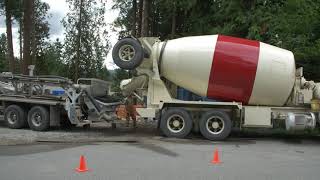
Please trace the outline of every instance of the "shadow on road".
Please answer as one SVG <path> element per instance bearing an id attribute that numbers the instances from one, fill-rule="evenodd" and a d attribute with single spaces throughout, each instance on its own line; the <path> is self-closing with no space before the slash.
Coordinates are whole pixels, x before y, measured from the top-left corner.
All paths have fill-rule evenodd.
<path id="1" fill-rule="evenodd" d="M 139 142 L 140 143 L 131 143 L 130 145 L 135 147 L 144 149 L 149 150 L 153 152 L 157 152 L 156 153 L 172 157 L 177 157 L 178 155 L 178 154 L 170 150 L 155 144 Z"/>
<path id="2" fill-rule="evenodd" d="M 20 145 L 8 145 L 10 146 L 5 145 L 1 145 L 0 148 L 0 156 L 13 156 L 31 154 L 40 153 L 45 152 L 49 152 L 64 149 L 72 148 L 85 145 L 89 145 L 87 144 L 82 144 L 78 143 L 70 144 L 59 144 L 41 143 L 37 143 L 39 144 Z"/>

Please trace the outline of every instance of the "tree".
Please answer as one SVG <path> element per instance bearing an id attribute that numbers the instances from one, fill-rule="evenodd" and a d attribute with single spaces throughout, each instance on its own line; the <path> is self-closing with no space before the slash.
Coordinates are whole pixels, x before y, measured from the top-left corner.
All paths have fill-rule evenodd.
<path id="1" fill-rule="evenodd" d="M 63 57 L 63 45 L 59 39 L 56 39 L 55 41 L 51 43 L 47 43 L 47 45 L 43 50 L 43 55 L 38 57 L 38 59 L 39 65 L 36 65 L 40 68 L 36 68 L 37 75 L 38 74 L 45 74 L 54 75 L 67 76 L 68 74 L 68 67 Z"/>
<path id="2" fill-rule="evenodd" d="M 0 3 L 0 8 L 3 9 L 4 9 L 5 13 L 6 21 L 7 45 L 8 46 L 7 49 L 8 52 L 6 53 L 7 57 L 8 58 L 6 58 L 9 65 L 9 70 L 12 72 L 14 72 L 15 67 L 14 54 L 13 50 L 12 33 L 12 26 L 13 18 L 15 10 L 15 7 L 17 3 L 17 0 L 1 0 Z"/>
<path id="3" fill-rule="evenodd" d="M 14 72 L 18 71 L 17 70 L 17 62 L 15 57 L 14 56 L 13 46 L 12 37 L 12 26 L 15 20 L 21 22 L 21 21 L 22 19 L 22 6 L 23 0 L 0 0 L 0 9 L 4 10 L 6 18 L 7 38 L 8 53 L 7 54 L 7 61 L 9 65 L 9 71 Z M 22 50 L 19 51 L 22 53 Z M 21 23 L 20 22 L 20 27 L 21 25 Z"/>
<path id="4" fill-rule="evenodd" d="M 103 66 L 100 70 L 97 75 L 97 78 L 102 79 L 107 81 L 111 81 L 112 79 L 111 75 L 109 71 L 106 66 Z"/>
<path id="5" fill-rule="evenodd" d="M 49 25 L 48 20 L 51 16 L 48 13 L 49 8 L 50 8 L 48 4 L 40 1 L 41 0 L 35 0 L 34 9 L 34 16 L 33 21 L 34 21 L 32 25 L 33 27 L 32 33 L 31 50 L 32 64 L 36 65 L 36 69 L 35 69 L 37 74 L 43 74 L 45 73 L 41 73 L 41 67 L 43 67 L 47 66 L 47 60 L 43 58 L 45 57 L 47 52 L 48 46 L 50 46 L 50 43 L 48 42 L 49 38 Z"/>
<path id="6" fill-rule="evenodd" d="M 176 9 L 177 11 L 176 6 L 176 2 L 173 2 L 173 5 L 172 18 L 171 33 L 171 34 L 172 39 L 175 35 L 176 29 Z"/>
<path id="7" fill-rule="evenodd" d="M 128 36 L 141 37 L 142 22 L 143 0 L 129 0 L 131 1 L 125 0 L 113 0 L 114 4 L 112 8 L 112 9 L 116 9 L 120 10 L 119 17 L 115 20 L 113 25 L 116 27 L 121 28 L 121 30 L 119 34 L 119 38 L 127 37 Z"/>
<path id="8" fill-rule="evenodd" d="M 129 72 L 123 69 L 115 69 L 112 76 L 112 87 L 111 85 L 112 91 L 117 92 L 121 92 L 120 85 L 120 83 L 122 80 L 130 78 Z"/>
<path id="9" fill-rule="evenodd" d="M 105 3 L 99 3 L 94 0 L 67 0 L 69 7 L 70 11 L 67 15 L 63 20 L 63 25 L 65 29 L 65 48 L 64 57 L 69 67 L 69 72 L 68 76 L 75 80 L 79 77 L 97 77 L 97 76 L 103 67 L 102 66 L 104 60 L 109 49 L 109 42 L 107 39 L 107 31 L 104 29 L 105 25 L 104 19 L 105 9 Z"/>
<path id="10" fill-rule="evenodd" d="M 210 1 L 194 0 L 183 1 L 175 0 L 140 0 L 138 5 L 145 2 L 151 6 L 149 14 L 150 15 L 146 16 L 143 8 L 143 18 L 152 19 L 148 24 L 143 20 L 144 33 L 142 36 L 152 35 L 153 36 L 160 36 L 161 39 L 167 39 L 194 35 L 217 34 L 221 34 L 251 39 L 257 40 L 293 51 L 296 61 L 298 67 L 303 65 L 306 78 L 320 81 L 320 76 L 318 72 L 320 71 L 320 9 L 320 0 L 229 0 L 231 1 L 215 0 Z M 132 6 L 128 5 L 126 6 L 120 6 L 120 17 L 121 21 L 117 20 L 115 24 L 119 27 L 124 27 L 122 31 L 131 30 L 130 19 Z M 139 28 L 139 18 L 138 20 L 138 30 Z M 146 28 L 147 24 L 150 27 Z"/>
<path id="11" fill-rule="evenodd" d="M 21 62 L 23 59 L 23 0 L 19 0 L 19 1 L 15 17 L 18 22 L 19 26 L 19 31 L 18 29 L 19 37 L 19 57 Z"/>
<path id="12" fill-rule="evenodd" d="M 81 23 L 82 23 L 83 10 L 84 6 L 83 8 L 83 1 L 85 0 L 80 0 L 79 11 L 79 19 L 77 25 L 77 29 L 78 35 L 77 33 L 76 50 L 75 67 L 75 71 L 74 78 L 76 81 L 79 77 L 79 73 L 80 59 L 80 48 L 81 42 L 82 30 L 81 26 L 82 27 Z"/>
<path id="13" fill-rule="evenodd" d="M 7 39 L 5 34 L 4 33 L 0 35 L 0 72 L 7 71 L 7 63 L 4 62 L 6 62 L 7 44 Z"/>
<path id="14" fill-rule="evenodd" d="M 143 0 L 139 0 L 139 4 L 138 15 L 138 20 L 137 22 L 138 26 L 136 35 L 137 37 L 141 37 L 142 22 L 142 16 L 143 4 Z"/>
<path id="15" fill-rule="evenodd" d="M 28 74 L 28 67 L 31 63 L 31 40 L 32 26 L 34 7 L 34 0 L 24 0 L 24 7 L 23 26 L 23 57 L 21 71 L 24 74 Z"/>
<path id="16" fill-rule="evenodd" d="M 119 38 L 127 37 L 131 35 L 133 35 L 133 26 L 134 28 L 133 17 L 134 12 L 133 5 L 133 1 L 121 0 L 114 0 L 114 4 L 112 8 L 113 9 L 119 9 L 120 13 L 119 12 L 119 16 L 114 22 L 113 26 L 121 29 L 121 31 L 119 33 Z"/>
<path id="17" fill-rule="evenodd" d="M 132 20 L 133 18 L 132 25 L 132 36 L 137 37 L 137 0 L 132 0 Z"/>
<path id="18" fill-rule="evenodd" d="M 149 18 L 150 0 L 143 0 L 142 18 L 141 31 L 141 36 L 148 36 L 149 34 Z"/>
<path id="19" fill-rule="evenodd" d="M 136 37 L 140 37 L 142 30 L 142 25 L 144 27 L 143 31 L 144 35 L 142 36 L 159 36 L 163 39 L 177 37 L 181 36 L 188 26 L 188 17 L 187 16 L 191 8 L 197 4 L 196 0 L 183 1 L 175 0 L 157 0 L 147 1 L 145 7 L 146 12 L 143 13 L 144 0 L 139 0 L 138 4 L 138 8 L 135 10 L 134 2 L 123 0 L 114 0 L 115 5 L 112 7 L 120 10 L 119 16 L 114 23 L 114 26 L 122 28 L 119 38 L 123 37 L 128 36 L 134 27 L 132 23 L 133 22 L 132 17 L 134 17 L 132 13 L 136 11 L 137 17 L 137 30 Z"/>

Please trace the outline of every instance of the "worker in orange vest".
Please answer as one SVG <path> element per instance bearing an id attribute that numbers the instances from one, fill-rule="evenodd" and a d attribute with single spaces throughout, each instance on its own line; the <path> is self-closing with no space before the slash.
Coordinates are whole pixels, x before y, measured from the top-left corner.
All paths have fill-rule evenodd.
<path id="1" fill-rule="evenodd" d="M 129 125 L 130 117 L 133 121 L 133 127 L 136 128 L 136 123 L 135 106 L 133 105 L 136 105 L 136 99 L 132 94 L 128 96 L 125 102 L 127 115 L 126 118 L 127 124 L 127 128 Z"/>

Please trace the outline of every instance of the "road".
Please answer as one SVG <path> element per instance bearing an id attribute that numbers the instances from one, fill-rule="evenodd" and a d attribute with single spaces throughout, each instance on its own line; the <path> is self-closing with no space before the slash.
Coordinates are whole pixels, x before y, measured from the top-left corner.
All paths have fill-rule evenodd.
<path id="1" fill-rule="evenodd" d="M 320 141 L 317 137 L 307 138 L 303 136 L 269 137 L 255 137 L 234 135 L 229 140 L 222 142 L 211 142 L 195 136 L 188 139 L 171 139 L 162 137 L 152 131 L 145 130 L 141 127 L 134 131 L 130 129 L 116 130 L 105 129 L 103 133 L 98 129 L 83 131 L 76 129 L 66 132 L 55 130 L 38 134 L 28 130 L 9 130 L 15 133 L 5 136 L 2 132 L 9 132 L 5 127 L 0 126 L 0 135 L 2 139 L 23 133 L 26 137 L 30 132 L 36 140 L 22 141 L 15 145 L 0 145 L 0 179 L 31 180 L 72 180 L 108 180 L 125 179 L 136 180 L 179 179 L 183 180 L 190 179 L 247 180 L 270 180 L 274 179 L 289 180 L 318 180 L 320 175 Z M 85 155 L 90 172 L 79 173 L 74 170 L 78 165 L 80 155 Z M 214 149 L 218 149 L 222 163 L 217 165 L 211 165 Z M 62 140 L 58 138 L 58 134 L 64 134 Z M 95 142 L 92 137 L 95 135 L 99 136 Z M 21 135 L 15 139 L 23 139 Z"/>

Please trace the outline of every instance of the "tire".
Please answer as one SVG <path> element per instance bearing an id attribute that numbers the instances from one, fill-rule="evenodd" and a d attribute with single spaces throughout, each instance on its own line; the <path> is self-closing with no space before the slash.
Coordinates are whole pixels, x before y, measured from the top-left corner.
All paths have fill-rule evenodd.
<path id="1" fill-rule="evenodd" d="M 229 115 L 224 112 L 216 111 L 209 111 L 204 114 L 201 118 L 199 122 L 200 131 L 203 136 L 208 139 L 214 141 L 218 141 L 226 139 L 230 134 L 231 133 L 232 125 Z"/>
<path id="2" fill-rule="evenodd" d="M 14 129 L 19 129 L 27 126 L 27 122 L 26 115 L 25 111 L 19 106 L 17 105 L 11 105 L 7 107 L 4 112 L 4 118 L 8 127 Z"/>
<path id="3" fill-rule="evenodd" d="M 163 112 L 160 123 L 160 129 L 163 134 L 168 137 L 183 138 L 190 134 L 193 124 L 191 117 L 188 112 L 181 108 L 173 108 L 167 110 Z M 177 122 L 178 124 L 173 124 Z"/>
<path id="4" fill-rule="evenodd" d="M 136 40 L 132 38 L 125 38 L 117 42 L 113 48 L 112 55 L 114 63 L 118 66 L 123 69 L 129 70 L 133 70 L 134 69 L 140 65 L 144 57 L 144 51 L 140 43 Z M 120 54 L 123 53 L 125 54 Z"/>
<path id="5" fill-rule="evenodd" d="M 45 107 L 41 106 L 35 106 L 31 108 L 28 114 L 28 123 L 31 129 L 35 131 L 45 131 L 49 129 L 50 125 L 50 119 L 48 110 Z"/>

